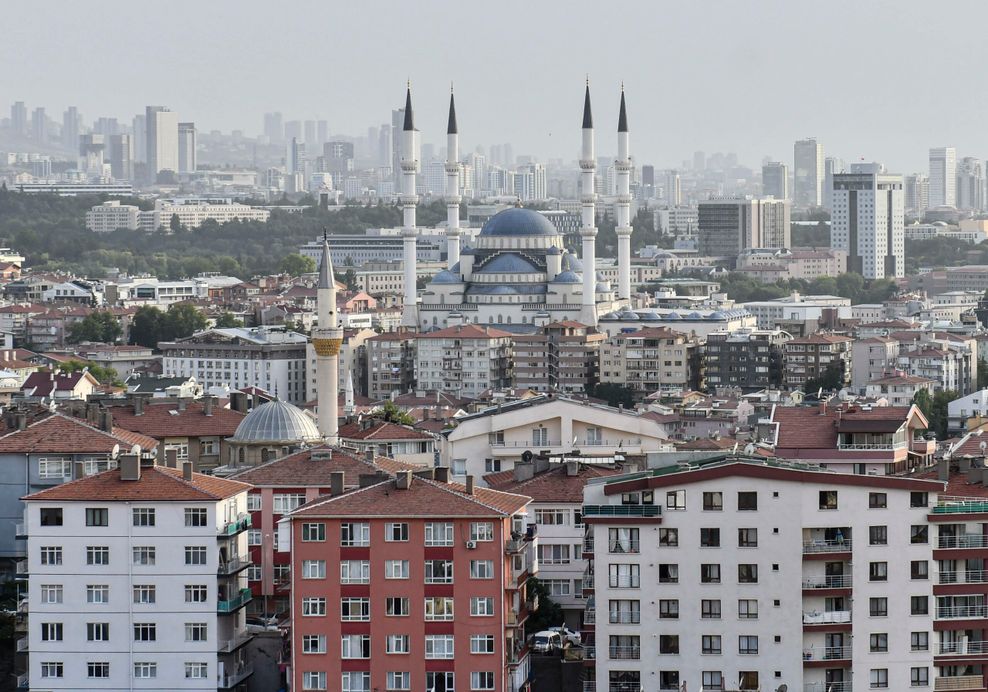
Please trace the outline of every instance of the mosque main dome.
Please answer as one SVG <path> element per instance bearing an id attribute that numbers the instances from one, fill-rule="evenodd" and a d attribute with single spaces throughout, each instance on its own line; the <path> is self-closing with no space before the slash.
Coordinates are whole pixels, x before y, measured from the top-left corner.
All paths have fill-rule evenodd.
<path id="1" fill-rule="evenodd" d="M 484 224 L 480 232 L 479 236 L 550 236 L 559 235 L 559 232 L 545 216 L 533 210 L 524 208 L 509 208 L 494 215 Z"/>

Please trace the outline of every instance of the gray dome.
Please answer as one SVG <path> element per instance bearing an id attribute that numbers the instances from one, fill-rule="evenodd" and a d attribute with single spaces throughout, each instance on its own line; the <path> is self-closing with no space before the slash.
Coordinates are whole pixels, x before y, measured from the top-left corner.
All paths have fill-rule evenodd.
<path id="1" fill-rule="evenodd" d="M 583 267 L 582 263 L 576 256 L 571 253 L 565 253 L 562 258 L 561 267 L 563 271 L 569 270 L 578 272 L 582 271 Z"/>
<path id="2" fill-rule="evenodd" d="M 546 255 L 554 256 L 562 254 L 562 250 L 556 246 L 552 246 L 546 250 Z"/>
<path id="3" fill-rule="evenodd" d="M 448 270 L 442 270 L 433 277 L 432 283 L 437 284 L 451 284 L 462 283 L 460 277 Z"/>
<path id="4" fill-rule="evenodd" d="M 527 259 L 515 253 L 504 253 L 496 256 L 476 272 L 481 273 L 537 273 L 541 271 L 540 269 Z"/>
<path id="5" fill-rule="evenodd" d="M 681 319 L 681 316 L 676 312 L 671 312 L 666 315 L 666 319 L 669 320 L 677 320 Z"/>
<path id="6" fill-rule="evenodd" d="M 596 282 L 595 292 L 599 293 L 604 292 L 609 292 L 611 289 L 609 283 L 603 282 Z"/>
<path id="7" fill-rule="evenodd" d="M 480 232 L 480 236 L 536 236 L 559 235 L 559 233 L 548 219 L 543 215 L 533 210 L 521 208 L 509 208 L 494 215 L 483 226 Z"/>
<path id="8" fill-rule="evenodd" d="M 721 320 L 725 319 L 724 313 L 719 311 L 715 311 L 709 315 L 709 319 L 716 320 Z"/>
<path id="9" fill-rule="evenodd" d="M 652 312 L 640 312 L 636 314 L 638 314 L 640 319 L 644 321 L 659 321 L 660 317 L 656 313 Z"/>
<path id="10" fill-rule="evenodd" d="M 315 442 L 320 441 L 324 438 L 319 432 L 315 422 L 304 412 L 296 406 L 280 400 L 274 400 L 261 405 L 253 409 L 239 424 L 232 438 L 235 442 L 246 443 L 254 443 Z"/>
<path id="11" fill-rule="evenodd" d="M 572 271 L 566 270 L 556 275 L 552 281 L 554 283 L 581 283 L 582 279 Z"/>

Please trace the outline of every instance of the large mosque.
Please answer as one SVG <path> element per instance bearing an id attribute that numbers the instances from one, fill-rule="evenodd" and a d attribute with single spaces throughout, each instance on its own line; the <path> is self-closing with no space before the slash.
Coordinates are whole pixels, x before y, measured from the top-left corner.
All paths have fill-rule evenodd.
<path id="1" fill-rule="evenodd" d="M 513 332 L 526 332 L 553 321 L 572 320 L 595 326 L 599 316 L 626 308 L 630 301 L 630 181 L 631 167 L 625 98 L 622 88 L 618 128 L 617 187 L 615 214 L 617 223 L 619 279 L 616 290 L 595 271 L 596 199 L 594 192 L 595 153 L 590 91 L 587 84 L 583 115 L 581 161 L 581 224 L 582 252 L 580 258 L 565 248 L 563 236 L 540 212 L 522 208 L 510 208 L 495 215 L 483 226 L 472 247 L 460 248 L 458 132 L 454 101 L 451 94 L 447 134 L 446 185 L 448 268 L 434 276 L 418 299 L 414 271 L 416 235 L 415 220 L 415 178 L 419 169 L 418 153 L 419 137 L 414 125 L 410 88 L 406 94 L 402 155 L 402 191 L 399 198 L 403 211 L 404 260 L 405 264 L 403 328 L 426 331 L 467 323 L 489 325 Z"/>

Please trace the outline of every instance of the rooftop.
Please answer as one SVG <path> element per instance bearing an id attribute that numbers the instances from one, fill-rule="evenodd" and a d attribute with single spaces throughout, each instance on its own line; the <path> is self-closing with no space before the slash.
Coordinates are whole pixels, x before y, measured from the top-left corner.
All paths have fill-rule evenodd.
<path id="1" fill-rule="evenodd" d="M 64 483 L 57 486 L 28 495 L 23 499 L 33 501 L 89 501 L 98 500 L 102 502 L 170 502 L 219 501 L 250 489 L 248 484 L 193 472 L 190 482 L 183 479 L 181 470 L 158 466 L 141 467 L 140 479 L 136 480 L 123 480 L 119 468 Z"/>
<path id="2" fill-rule="evenodd" d="M 157 447 L 158 441 L 142 435 L 135 437 L 136 433 L 120 428 L 114 428 L 112 435 L 77 419 L 59 413 L 55 413 L 29 424 L 24 430 L 14 430 L 0 437 L 0 453 L 35 454 L 47 453 L 54 454 L 112 454 L 121 450 L 130 451 L 134 445 L 139 445 L 146 450 L 151 450 Z"/>
<path id="3" fill-rule="evenodd" d="M 344 486 L 353 487 L 359 485 L 359 475 L 383 471 L 390 474 L 406 470 L 421 470 L 420 466 L 408 465 L 390 458 L 376 457 L 372 463 L 363 456 L 343 449 L 322 446 L 301 451 L 234 474 L 230 478 L 255 486 L 276 487 L 330 487 L 330 475 L 335 472 L 344 472 Z"/>
<path id="4" fill-rule="evenodd" d="M 484 475 L 484 480 L 490 488 L 497 490 L 525 495 L 531 497 L 533 502 L 560 503 L 571 503 L 580 504 L 583 500 L 583 489 L 589 479 L 611 477 L 621 474 L 623 469 L 620 465 L 571 462 L 577 464 L 577 475 L 570 475 L 567 471 L 567 463 L 550 464 L 548 470 L 540 472 L 525 480 L 515 481 L 515 470 L 510 470 Z"/>

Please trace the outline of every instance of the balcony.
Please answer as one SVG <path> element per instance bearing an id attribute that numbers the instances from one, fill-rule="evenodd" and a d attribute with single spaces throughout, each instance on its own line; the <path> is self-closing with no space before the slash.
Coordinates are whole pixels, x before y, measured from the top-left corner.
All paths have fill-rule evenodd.
<path id="1" fill-rule="evenodd" d="M 510 539 L 505 544 L 505 555 L 513 555 L 521 553 L 524 549 L 525 545 L 525 541 L 518 539 Z"/>
<path id="2" fill-rule="evenodd" d="M 235 638 L 227 640 L 220 641 L 217 651 L 222 654 L 225 653 L 231 653 L 244 645 L 252 639 L 254 635 L 245 631 L 237 635 Z"/>
<path id="3" fill-rule="evenodd" d="M 988 547 L 988 535 L 971 533 L 954 536 L 944 535 L 939 536 L 937 547 L 941 549 L 951 549 L 982 548 Z"/>
<path id="4" fill-rule="evenodd" d="M 938 607 L 936 613 L 937 619 L 971 619 L 988 617 L 988 605 L 981 604 L 979 605 L 949 606 L 945 607 Z"/>
<path id="5" fill-rule="evenodd" d="M 804 683 L 804 692 L 852 692 L 852 684 L 850 681 L 838 682 L 822 682 Z"/>
<path id="6" fill-rule="evenodd" d="M 252 666 L 246 664 L 242 664 L 237 667 L 235 672 L 228 675 L 219 676 L 217 685 L 218 689 L 226 689 L 234 687 L 254 673 Z"/>
<path id="7" fill-rule="evenodd" d="M 803 650 L 803 658 L 804 662 L 815 661 L 838 661 L 851 659 L 852 651 L 850 646 L 841 646 L 837 647 L 825 647 L 817 648 L 813 647 Z"/>
<path id="8" fill-rule="evenodd" d="M 661 507 L 657 505 L 583 505 L 583 518 L 590 517 L 602 516 L 609 517 L 658 517 L 661 513 Z"/>
<path id="9" fill-rule="evenodd" d="M 29 674 L 25 673 L 24 674 L 18 675 L 16 684 L 18 689 L 29 689 Z"/>
<path id="10" fill-rule="evenodd" d="M 594 625 L 596 620 L 595 611 L 592 606 L 585 609 L 584 614 L 584 623 L 590 625 Z"/>
<path id="11" fill-rule="evenodd" d="M 596 681 L 583 681 L 582 692 L 596 692 Z"/>
<path id="12" fill-rule="evenodd" d="M 236 574 L 244 570 L 252 564 L 251 557 L 236 556 L 228 560 L 220 562 L 217 571 L 218 576 L 228 576 Z"/>
<path id="13" fill-rule="evenodd" d="M 988 641 L 961 641 L 937 643 L 935 647 L 935 655 L 947 655 L 951 656 L 970 655 L 981 655 L 988 654 Z"/>
<path id="14" fill-rule="evenodd" d="M 18 540 L 24 540 L 28 538 L 26 526 L 25 522 L 20 522 L 15 524 L 15 538 Z"/>
<path id="15" fill-rule="evenodd" d="M 821 540 L 804 541 L 803 546 L 803 554 L 831 553 L 840 552 L 850 552 L 852 549 L 852 540 Z"/>
<path id="16" fill-rule="evenodd" d="M 956 571 L 942 571 L 939 573 L 938 582 L 940 584 L 977 583 L 981 584 L 988 583 L 988 571 L 982 570 L 960 570 Z"/>
<path id="17" fill-rule="evenodd" d="M 836 589 L 843 589 L 852 588 L 852 575 L 823 575 L 804 579 L 802 589 L 807 590 Z"/>
<path id="18" fill-rule="evenodd" d="M 29 574 L 29 568 L 27 560 L 21 560 L 16 563 L 15 568 L 15 575 L 17 579 L 26 579 Z"/>
<path id="19" fill-rule="evenodd" d="M 809 612 L 803 612 L 802 620 L 804 625 L 821 625 L 851 623 L 851 611 L 830 611 L 826 612 L 814 611 Z"/>
<path id="20" fill-rule="evenodd" d="M 583 544 L 583 553 L 593 553 L 594 549 L 594 539 L 592 536 L 584 537 Z"/>
<path id="21" fill-rule="evenodd" d="M 582 579 L 582 584 L 584 589 L 594 589 L 594 572 L 592 567 L 588 566 L 588 568 L 584 571 Z"/>
<path id="22" fill-rule="evenodd" d="M 979 674 L 977 675 L 966 675 L 943 677 L 937 677 L 934 682 L 934 690 L 939 691 L 964 690 L 975 690 L 984 689 L 985 685 L 983 676 Z"/>
<path id="23" fill-rule="evenodd" d="M 843 451 L 893 451 L 899 449 L 905 449 L 907 445 L 906 441 L 894 442 L 889 441 L 887 442 L 856 443 L 848 443 L 838 442 L 837 449 Z"/>
<path id="24" fill-rule="evenodd" d="M 942 496 L 938 498 L 936 505 L 930 509 L 933 514 L 953 514 L 976 513 L 988 513 L 988 498 L 975 498 L 952 496 Z"/>
<path id="25" fill-rule="evenodd" d="M 24 637 L 16 640 L 16 653 L 26 653 L 29 649 L 29 637 Z"/>
<path id="26" fill-rule="evenodd" d="M 243 607 L 252 600 L 252 593 L 250 588 L 242 588 L 234 598 L 227 600 L 219 600 L 217 603 L 217 612 L 221 614 L 228 614 L 236 611 Z"/>
<path id="27" fill-rule="evenodd" d="M 232 537 L 237 535 L 251 528 L 251 516 L 248 514 L 242 514 L 235 519 L 226 523 L 226 524 L 219 528 L 217 536 L 221 539 Z"/>
<path id="28" fill-rule="evenodd" d="M 611 611 L 609 614 L 609 624 L 640 624 L 641 616 L 639 611 Z"/>
<path id="29" fill-rule="evenodd" d="M 640 646 L 612 646 L 608 648 L 609 658 L 613 660 L 639 660 L 641 651 Z"/>

